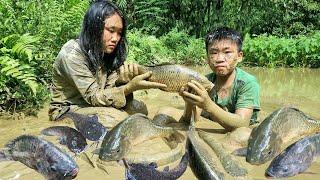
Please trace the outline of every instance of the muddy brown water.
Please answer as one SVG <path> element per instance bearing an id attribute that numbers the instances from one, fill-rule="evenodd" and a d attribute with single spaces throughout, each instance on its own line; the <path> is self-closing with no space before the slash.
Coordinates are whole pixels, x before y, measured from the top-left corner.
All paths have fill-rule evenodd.
<path id="1" fill-rule="evenodd" d="M 243 68 L 253 74 L 258 78 L 261 86 L 261 111 L 258 119 L 262 120 L 273 111 L 282 106 L 290 105 L 298 108 L 307 114 L 316 119 L 320 120 L 320 93 L 319 89 L 320 83 L 320 69 L 290 69 L 282 68 L 278 69 L 256 68 Z M 48 106 L 39 112 L 38 117 L 28 117 L 18 120 L 9 120 L 0 116 L 0 148 L 2 148 L 6 142 L 22 134 L 29 134 L 38 135 L 42 129 L 55 125 L 63 125 L 74 126 L 70 121 L 66 121 L 57 123 L 49 121 L 47 114 Z M 76 179 L 86 179 L 90 178 L 99 179 L 124 179 L 124 167 L 115 163 L 108 163 L 101 166 L 91 162 L 97 158 L 96 155 L 92 157 L 90 150 L 85 157 L 85 155 L 75 158 L 80 168 L 80 171 Z M 149 109 L 149 116 L 152 117 L 160 107 L 167 106 L 171 106 L 182 110 L 184 107 L 184 101 L 175 93 L 169 93 L 158 90 L 136 91 L 135 96 L 146 103 Z M 18 162 L 0 162 L 0 180 L 5 179 L 44 179 L 40 174 Z M 141 154 L 155 154 L 159 151 L 165 151 L 168 149 L 161 139 L 154 139 L 143 143 L 134 147 L 133 152 L 141 152 Z M 264 172 L 270 162 L 257 166 L 251 165 L 245 162 L 245 158 L 241 157 L 237 157 L 248 170 L 248 176 L 239 179 L 265 179 Z M 320 160 L 316 160 L 306 172 L 288 179 L 320 179 Z M 205 120 L 196 124 L 198 128 L 209 129 L 222 129 L 218 124 Z M 189 166 L 187 170 L 180 179 L 196 179 Z M 211 69 L 204 67 L 191 67 L 204 74 L 208 73 Z M 55 137 L 44 137 L 69 152 L 65 147 L 58 145 Z M 223 138 L 226 134 L 215 134 L 211 134 L 219 139 Z M 209 152 L 211 152 L 216 163 L 219 164 L 213 152 L 207 147 Z M 174 167 L 178 162 L 169 164 L 170 168 Z M 235 179 L 230 176 L 226 174 L 226 179 Z"/>

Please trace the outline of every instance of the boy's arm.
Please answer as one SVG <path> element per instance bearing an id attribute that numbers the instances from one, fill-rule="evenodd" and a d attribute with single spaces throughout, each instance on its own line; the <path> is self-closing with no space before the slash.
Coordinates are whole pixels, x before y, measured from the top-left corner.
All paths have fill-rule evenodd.
<path id="1" fill-rule="evenodd" d="M 195 81 L 192 81 L 187 85 L 195 91 L 195 94 L 184 91 L 181 94 L 184 98 L 187 103 L 190 104 L 195 105 L 204 110 L 208 112 L 213 120 L 217 122 L 221 125 L 228 130 L 232 130 L 237 128 L 240 127 L 249 126 L 251 115 L 252 117 L 253 109 L 249 108 L 241 108 L 237 109 L 235 113 L 231 113 L 224 110 L 212 101 L 208 93 L 204 88 L 202 85 Z M 185 114 L 187 113 L 185 110 Z M 186 109 L 187 111 L 187 106 Z M 191 113 L 187 114 L 188 115 Z"/>

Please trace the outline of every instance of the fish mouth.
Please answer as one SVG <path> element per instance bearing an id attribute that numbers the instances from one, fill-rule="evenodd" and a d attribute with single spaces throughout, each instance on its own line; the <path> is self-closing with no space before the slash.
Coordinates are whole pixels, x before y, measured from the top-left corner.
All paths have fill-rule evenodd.
<path id="1" fill-rule="evenodd" d="M 270 178 L 268 179 L 275 178 L 275 176 L 268 168 L 265 173 L 265 177 Z"/>
<path id="2" fill-rule="evenodd" d="M 73 169 L 73 170 L 70 174 L 72 178 L 72 179 L 76 178 L 77 174 L 78 174 L 79 170 L 80 169 L 77 168 Z"/>

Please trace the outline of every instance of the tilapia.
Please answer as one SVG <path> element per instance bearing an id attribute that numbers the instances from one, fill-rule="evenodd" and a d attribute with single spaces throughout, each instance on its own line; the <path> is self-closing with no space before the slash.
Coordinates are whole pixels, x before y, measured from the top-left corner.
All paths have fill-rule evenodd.
<path id="1" fill-rule="evenodd" d="M 311 134 L 320 130 L 320 121 L 315 120 L 308 116 L 298 109 L 291 107 L 282 107 L 274 112 L 270 115 L 257 127 L 253 129 L 250 135 L 248 142 L 248 146 L 247 150 L 246 161 L 252 164 L 262 164 L 270 160 L 280 153 L 286 144 L 297 139 L 305 136 Z"/>
<path id="2" fill-rule="evenodd" d="M 86 149 L 87 145 L 86 139 L 85 138 L 81 133 L 74 129 L 70 127 L 66 126 L 54 126 L 42 130 L 41 133 L 42 134 L 50 136 L 58 136 L 60 141 L 59 140 L 60 144 L 65 145 L 69 148 L 68 149 L 76 154 L 78 154 L 82 152 Z"/>
<path id="3" fill-rule="evenodd" d="M 194 127 L 190 126 L 190 128 L 187 134 L 188 135 L 187 144 L 187 148 L 189 153 L 190 159 L 189 163 L 192 170 L 198 179 L 215 180 L 217 180 L 224 179 L 224 175 L 221 170 L 218 169 L 217 165 L 213 162 L 212 157 L 209 153 L 203 146 L 205 145 L 203 141 L 200 138 Z"/>
<path id="4" fill-rule="evenodd" d="M 138 66 L 139 74 L 142 74 L 148 72 L 148 71 L 152 71 L 152 76 L 147 80 L 154 82 L 162 83 L 167 85 L 167 87 L 160 90 L 171 92 L 179 92 L 181 88 L 182 87 L 192 80 L 194 80 L 198 82 L 203 85 L 206 89 L 207 91 L 211 90 L 214 85 L 206 77 L 195 71 L 184 66 L 178 65 L 160 65 L 156 66 L 152 66 L 148 67 L 144 66 Z"/>
<path id="5" fill-rule="evenodd" d="M 288 147 L 280 154 L 275 158 L 274 158 L 269 166 L 266 171 L 266 176 L 276 178 L 280 178 L 284 177 L 293 176 L 306 170 L 320 153 L 320 134 L 316 134 L 304 138 L 294 143 Z"/>
<path id="6" fill-rule="evenodd" d="M 58 118 L 61 119 L 65 118 L 67 117 L 73 120 L 76 128 L 86 139 L 97 142 L 101 141 L 107 132 L 106 128 L 98 121 L 98 116 L 94 115 L 88 116 L 90 115 L 85 115 L 69 111 Z"/>
<path id="7" fill-rule="evenodd" d="M 167 137 L 176 132 L 173 128 L 167 127 L 163 127 L 153 124 L 151 120 L 146 116 L 142 114 L 138 113 L 133 115 L 129 116 L 120 123 L 118 124 L 104 137 L 99 154 L 99 158 L 104 161 L 108 161 L 119 160 L 123 158 L 130 150 L 131 147 L 144 141 L 150 139 L 157 137 Z"/>
<path id="8" fill-rule="evenodd" d="M 183 156 L 178 166 L 170 170 L 168 166 L 162 171 L 157 170 L 157 164 L 155 163 L 145 164 L 137 163 L 133 163 L 129 164 L 125 163 L 126 165 L 126 169 L 125 174 L 126 180 L 148 180 L 152 179 L 165 180 L 173 180 L 177 179 L 186 171 L 188 164 L 189 159 L 187 151 Z"/>
<path id="9" fill-rule="evenodd" d="M 18 161 L 35 170 L 43 175 L 47 179 L 53 180 L 60 179 L 62 180 L 75 178 L 79 170 L 79 168 L 75 161 L 67 154 L 63 152 L 57 147 L 50 142 L 39 138 L 35 136 L 27 135 L 22 135 L 9 142 L 5 145 L 5 148 L 0 150 L 0 161 Z"/>
<path id="10" fill-rule="evenodd" d="M 199 136 L 211 147 L 216 154 L 220 160 L 220 161 L 227 173 L 233 176 L 244 176 L 247 174 L 247 170 L 237 160 L 228 153 L 226 151 L 221 144 L 212 137 L 207 133 L 203 131 L 198 131 Z"/>

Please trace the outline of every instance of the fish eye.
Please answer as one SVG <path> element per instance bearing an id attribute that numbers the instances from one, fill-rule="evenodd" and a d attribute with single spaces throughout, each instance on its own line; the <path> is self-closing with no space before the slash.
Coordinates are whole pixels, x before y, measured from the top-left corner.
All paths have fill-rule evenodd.
<path id="1" fill-rule="evenodd" d="M 270 155 L 271 155 L 272 151 L 271 153 L 271 149 L 270 152 L 269 150 L 267 154 Z"/>
<path id="2" fill-rule="evenodd" d="M 57 170 L 55 166 L 52 166 L 50 167 L 51 171 L 56 172 Z"/>

